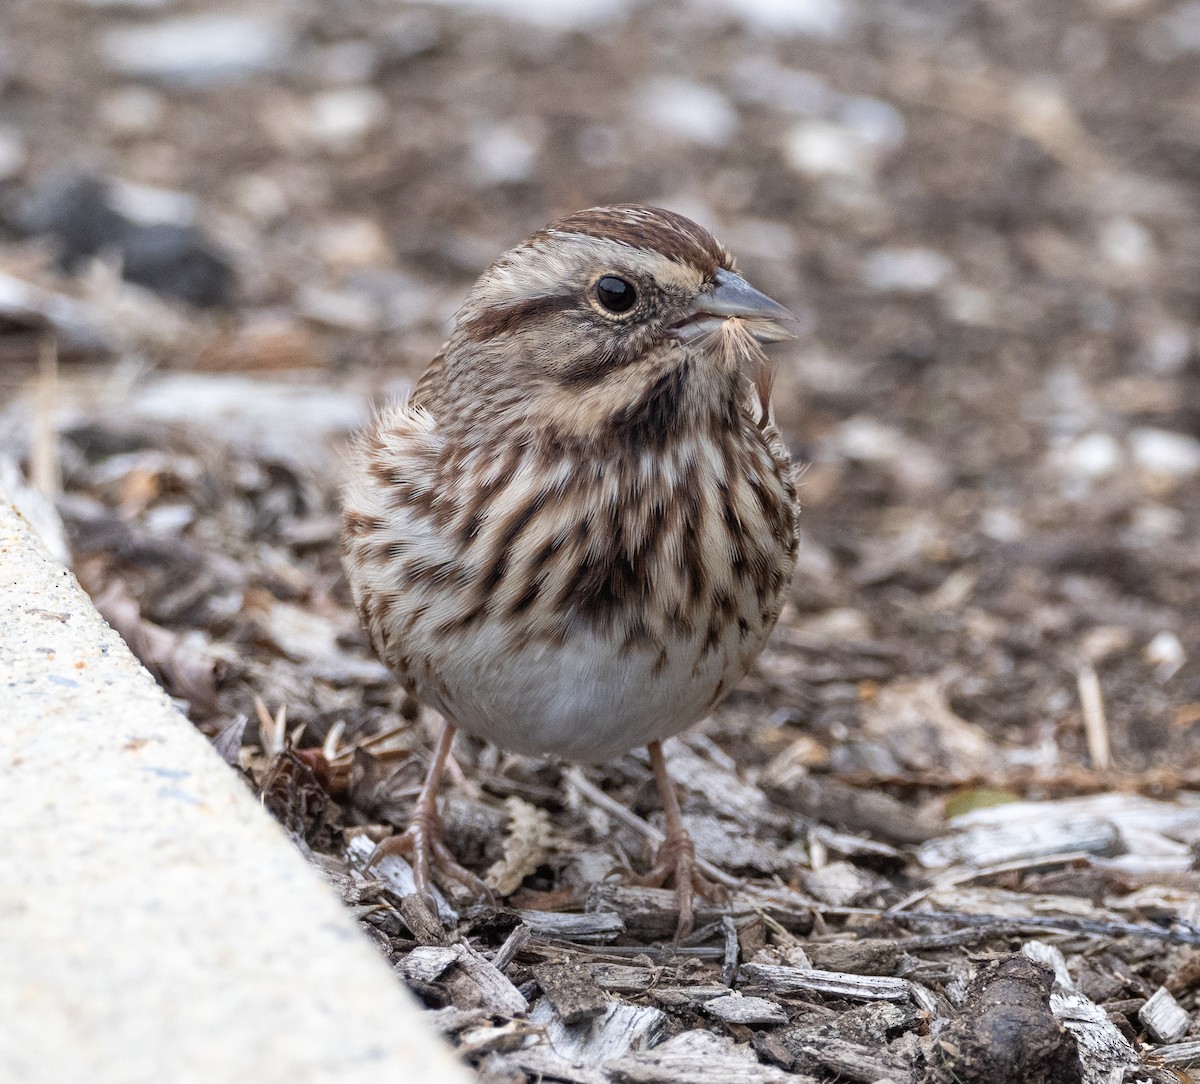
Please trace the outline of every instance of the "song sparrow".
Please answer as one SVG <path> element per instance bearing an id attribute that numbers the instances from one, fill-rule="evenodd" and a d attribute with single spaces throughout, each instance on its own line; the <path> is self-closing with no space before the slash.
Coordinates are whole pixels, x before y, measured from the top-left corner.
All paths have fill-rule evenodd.
<path id="1" fill-rule="evenodd" d="M 455 862 L 442 840 L 435 793 L 457 727 L 516 752 L 596 762 L 646 744 L 664 805 L 667 836 L 646 884 L 675 880 L 682 932 L 693 925 L 693 891 L 709 895 L 663 762 L 660 742 L 702 719 L 748 671 L 777 619 L 795 561 L 797 502 L 789 459 L 769 415 L 770 369 L 758 344 L 788 337 L 789 312 L 736 275 L 731 254 L 700 226 L 668 210 L 629 205 L 588 209 L 557 220 L 497 260 L 479 279 L 459 312 L 452 334 L 407 401 L 385 410 L 356 447 L 345 496 L 344 564 L 362 620 L 379 655 L 410 692 L 447 720 L 408 828 L 376 851 L 411 854 L 418 889 L 429 896 L 431 869 L 480 890 L 483 882 Z"/>

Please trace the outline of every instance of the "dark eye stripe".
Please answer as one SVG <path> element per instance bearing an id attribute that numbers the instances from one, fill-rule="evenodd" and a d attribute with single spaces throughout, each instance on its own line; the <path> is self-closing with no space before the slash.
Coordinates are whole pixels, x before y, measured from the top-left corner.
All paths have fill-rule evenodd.
<path id="1" fill-rule="evenodd" d="M 479 340 L 485 340 L 509 332 L 522 325 L 553 313 L 568 309 L 579 303 L 577 298 L 569 295 L 549 295 L 530 298 L 508 305 L 489 309 L 473 319 L 462 328 L 465 333 Z"/>

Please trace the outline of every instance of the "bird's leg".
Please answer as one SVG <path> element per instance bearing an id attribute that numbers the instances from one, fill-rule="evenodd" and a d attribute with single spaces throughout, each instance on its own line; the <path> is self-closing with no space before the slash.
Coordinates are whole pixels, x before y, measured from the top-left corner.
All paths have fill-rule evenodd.
<path id="1" fill-rule="evenodd" d="M 674 880 L 679 916 L 675 942 L 687 936 L 694 927 L 693 895 L 698 894 L 709 901 L 718 901 L 726 897 L 725 889 L 702 875 L 698 868 L 694 843 L 683 822 L 677 794 L 668 774 L 660 742 L 656 741 L 647 746 L 654 777 L 662 800 L 665 822 L 665 839 L 658 849 L 653 868 L 645 875 L 635 878 L 635 883 L 661 888 L 670 878 Z"/>
<path id="2" fill-rule="evenodd" d="M 457 729 L 448 720 L 444 725 L 407 827 L 403 832 L 383 840 L 377 845 L 368 862 L 368 867 L 386 855 L 399 854 L 411 859 L 416 890 L 436 916 L 437 909 L 432 889 L 431 872 L 435 871 L 490 899 L 493 895 L 487 885 L 473 873 L 458 863 L 444 842 L 442 824 L 436 801 L 439 786 Z"/>

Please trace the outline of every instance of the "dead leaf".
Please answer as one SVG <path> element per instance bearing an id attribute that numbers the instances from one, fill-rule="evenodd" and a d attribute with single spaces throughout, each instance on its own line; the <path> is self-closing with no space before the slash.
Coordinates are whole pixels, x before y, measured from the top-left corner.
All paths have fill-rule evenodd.
<path id="1" fill-rule="evenodd" d="M 516 890 L 525 878 L 546 861 L 552 846 L 553 834 L 548 813 L 513 795 L 506 799 L 504 804 L 510 818 L 507 832 L 503 844 L 503 856 L 487 872 L 486 881 L 500 895 L 507 896 Z"/>

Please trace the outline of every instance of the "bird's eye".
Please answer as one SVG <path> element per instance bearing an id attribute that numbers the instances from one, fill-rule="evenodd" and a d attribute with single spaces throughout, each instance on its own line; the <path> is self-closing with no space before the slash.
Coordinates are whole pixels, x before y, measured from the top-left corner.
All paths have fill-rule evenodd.
<path id="1" fill-rule="evenodd" d="M 614 275 L 604 275 L 595 283 L 595 295 L 601 306 L 608 311 L 617 314 L 628 312 L 634 305 L 637 299 L 636 291 L 633 285 L 624 279 Z"/>

